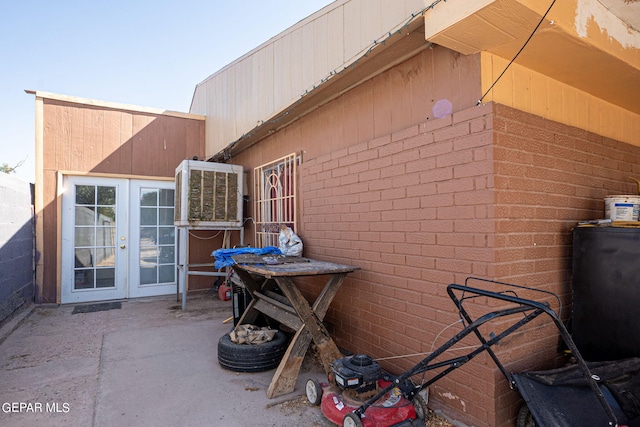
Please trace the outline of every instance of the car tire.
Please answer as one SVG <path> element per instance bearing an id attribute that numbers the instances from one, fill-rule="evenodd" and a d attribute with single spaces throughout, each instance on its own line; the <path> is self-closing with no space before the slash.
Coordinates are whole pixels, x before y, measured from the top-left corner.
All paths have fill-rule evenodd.
<path id="1" fill-rule="evenodd" d="M 236 372 L 260 372 L 270 370 L 277 367 L 287 349 L 288 341 L 287 337 L 282 331 L 277 331 L 272 340 L 261 344 L 237 344 L 231 341 L 229 334 L 225 334 L 219 339 L 218 346 L 218 358 L 219 364 L 224 368 Z"/>

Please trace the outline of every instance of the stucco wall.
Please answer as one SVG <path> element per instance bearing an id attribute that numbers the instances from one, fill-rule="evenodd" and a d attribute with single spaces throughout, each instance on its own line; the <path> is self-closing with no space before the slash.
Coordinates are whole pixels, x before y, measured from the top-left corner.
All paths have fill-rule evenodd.
<path id="1" fill-rule="evenodd" d="M 34 238 L 32 193 L 31 184 L 9 175 L 0 172 L 0 226 L 0 325 L 5 321 L 17 310 L 33 302 L 34 296 Z"/>

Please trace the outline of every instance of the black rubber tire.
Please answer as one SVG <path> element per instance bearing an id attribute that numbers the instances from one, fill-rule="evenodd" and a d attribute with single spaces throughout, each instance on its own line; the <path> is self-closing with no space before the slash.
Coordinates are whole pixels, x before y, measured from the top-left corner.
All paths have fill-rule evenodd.
<path id="1" fill-rule="evenodd" d="M 427 404 L 424 399 L 420 394 L 416 394 L 413 399 L 412 403 L 416 412 L 417 418 L 419 420 L 425 420 L 428 414 L 428 408 Z"/>
<path id="2" fill-rule="evenodd" d="M 536 423 L 530 410 L 526 404 L 523 404 L 520 408 L 517 416 L 516 425 L 518 427 L 536 427 Z"/>
<path id="3" fill-rule="evenodd" d="M 236 344 L 231 341 L 229 334 L 225 334 L 219 339 L 218 346 L 218 358 L 219 364 L 224 368 L 236 372 L 261 372 L 273 369 L 277 367 L 287 349 L 288 341 L 287 336 L 279 330 L 271 341 L 261 344 L 256 345 L 250 344 Z"/>

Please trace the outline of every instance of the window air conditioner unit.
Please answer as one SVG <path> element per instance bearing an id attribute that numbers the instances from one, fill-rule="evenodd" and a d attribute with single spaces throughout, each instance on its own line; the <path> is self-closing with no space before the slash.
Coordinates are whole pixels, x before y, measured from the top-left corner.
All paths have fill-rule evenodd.
<path id="1" fill-rule="evenodd" d="M 175 170 L 175 211 L 174 226 L 183 227 L 222 229 L 242 226 L 243 167 L 239 165 L 190 160 L 184 160 Z"/>

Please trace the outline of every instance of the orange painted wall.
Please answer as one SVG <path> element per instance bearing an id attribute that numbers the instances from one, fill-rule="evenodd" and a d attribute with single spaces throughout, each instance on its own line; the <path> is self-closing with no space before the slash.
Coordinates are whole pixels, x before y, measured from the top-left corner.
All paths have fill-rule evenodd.
<path id="1" fill-rule="evenodd" d="M 43 144 L 42 162 L 44 166 L 42 188 L 35 191 L 42 191 L 43 199 L 42 211 L 37 212 L 37 220 L 43 222 L 44 235 L 36 259 L 37 268 L 41 270 L 42 283 L 38 283 L 36 302 L 49 303 L 57 301 L 58 262 L 57 256 L 58 240 L 57 175 L 58 171 L 128 176 L 173 177 L 177 166 L 182 160 L 196 156 L 204 157 L 204 121 L 171 116 L 100 107 L 44 98 L 43 112 Z"/>
<path id="2" fill-rule="evenodd" d="M 514 62 L 507 70 L 485 99 L 486 103 L 491 101 L 516 108 L 542 117 L 635 145 L 640 146 L 640 114 L 623 108 L 522 66 Z M 507 66 L 510 61 L 483 51 L 481 54 L 483 94 L 488 89 Z"/>

